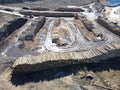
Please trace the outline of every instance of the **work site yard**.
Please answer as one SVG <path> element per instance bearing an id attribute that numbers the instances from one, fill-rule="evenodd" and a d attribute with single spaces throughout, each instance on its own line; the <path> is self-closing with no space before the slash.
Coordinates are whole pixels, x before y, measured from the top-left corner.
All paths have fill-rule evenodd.
<path id="1" fill-rule="evenodd" d="M 99 0 L 67 0 L 69 1 L 61 0 L 39 0 L 41 1 L 18 3 L 0 5 L 0 90 L 120 90 L 120 6 L 111 6 L 104 4 L 105 0 L 97 1 Z"/>

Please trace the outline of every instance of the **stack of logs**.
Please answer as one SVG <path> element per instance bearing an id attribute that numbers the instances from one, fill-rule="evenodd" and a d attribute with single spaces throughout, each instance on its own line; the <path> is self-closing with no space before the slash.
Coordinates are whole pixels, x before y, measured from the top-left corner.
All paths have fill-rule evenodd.
<path id="1" fill-rule="evenodd" d="M 104 62 L 104 61 L 109 59 L 112 58 L 119 56 L 120 56 L 120 43 L 111 43 L 113 44 L 108 44 L 98 48 L 89 50 L 88 51 L 74 52 L 65 52 L 53 53 L 53 52 L 41 54 L 37 56 L 26 56 L 18 58 L 15 62 L 13 66 L 14 70 L 12 71 L 19 72 L 31 72 L 35 71 L 42 70 L 50 68 L 55 68 L 63 66 L 73 65 L 74 64 L 87 63 L 100 62 Z"/>

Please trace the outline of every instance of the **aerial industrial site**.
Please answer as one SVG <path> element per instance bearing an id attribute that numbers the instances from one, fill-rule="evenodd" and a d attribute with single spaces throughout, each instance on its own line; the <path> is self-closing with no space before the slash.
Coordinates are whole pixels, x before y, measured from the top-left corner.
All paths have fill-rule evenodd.
<path id="1" fill-rule="evenodd" d="M 120 1 L 112 2 L 112 0 L 107 1 L 105 0 L 95 0 L 91 1 L 87 0 L 86 1 L 80 0 L 76 1 L 72 0 L 68 1 L 60 0 L 62 1 L 50 0 L 52 1 L 46 0 L 27 2 L 22 3 L 0 4 L 0 90 L 53 90 L 120 90 L 120 28 Z"/>

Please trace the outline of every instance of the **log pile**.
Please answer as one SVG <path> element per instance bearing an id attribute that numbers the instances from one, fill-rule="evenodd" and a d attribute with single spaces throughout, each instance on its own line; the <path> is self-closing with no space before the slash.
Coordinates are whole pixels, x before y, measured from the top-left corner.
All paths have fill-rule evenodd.
<path id="1" fill-rule="evenodd" d="M 120 56 L 120 43 L 110 43 L 112 44 L 107 44 L 103 46 L 92 50 L 77 52 L 65 52 L 53 53 L 53 52 L 37 55 L 39 56 L 26 56 L 18 58 L 15 62 L 13 66 L 14 70 L 12 71 L 23 72 L 31 72 L 35 71 L 42 70 L 50 68 L 56 68 L 58 67 L 71 65 L 76 64 L 84 63 L 87 62 L 85 63 L 100 62 L 104 62 L 104 61 L 109 59 L 112 58 L 119 56 Z"/>
<path id="2" fill-rule="evenodd" d="M 55 11 L 59 11 L 66 12 L 83 12 L 86 11 L 81 8 L 77 8 L 75 7 L 73 8 L 74 7 L 71 8 L 61 7 L 63 8 L 59 8 L 55 9 Z"/>
<path id="3" fill-rule="evenodd" d="M 27 40 L 28 37 L 29 39 L 32 40 L 34 39 L 34 35 L 35 37 L 36 35 L 43 26 L 46 20 L 47 19 L 43 16 L 38 17 L 40 18 L 36 18 L 26 30 L 24 33 L 22 33 L 19 39 L 21 40 L 24 39 L 22 40 Z M 31 37 L 31 38 L 30 39 L 30 37 Z"/>
<path id="4" fill-rule="evenodd" d="M 53 17 L 74 17 L 77 13 L 82 12 L 86 11 L 85 10 L 79 7 L 64 7 L 58 8 L 52 11 L 47 8 L 35 7 L 37 8 L 32 8 L 28 10 L 24 10 L 20 11 L 21 14 L 26 15 L 31 15 L 29 16 L 33 15 L 36 16 L 40 16 Z"/>
<path id="5" fill-rule="evenodd" d="M 92 22 L 91 22 L 84 17 L 85 18 L 80 17 L 80 19 L 82 23 L 88 31 L 92 31 L 94 27 L 93 26 Z"/>
<path id="6" fill-rule="evenodd" d="M 9 22 L 2 27 L 0 31 L 1 35 L 0 37 L 3 38 L 5 38 L 1 40 L 0 43 L 0 52 L 2 52 L 2 51 L 8 44 L 8 43 L 16 32 L 18 29 L 19 31 L 20 26 L 21 28 L 23 24 L 24 25 L 28 20 L 25 18 L 18 18 L 14 20 Z M 16 26 L 16 24 L 17 24 L 17 25 Z M 2 31 L 1 32 L 1 30 L 2 30 Z"/>
<path id="7" fill-rule="evenodd" d="M 27 19 L 23 18 L 17 18 L 17 19 L 10 21 L 4 25 L 2 26 L 4 27 L 0 28 L 0 38 L 1 36 L 0 41 L 4 40 L 1 38 L 6 38 L 15 31 L 27 22 Z"/>
<path id="8" fill-rule="evenodd" d="M 74 17 L 77 12 L 67 12 L 53 11 L 35 11 L 27 10 L 24 10 L 20 11 L 20 14 L 27 15 L 42 16 L 51 17 Z"/>
<path id="9" fill-rule="evenodd" d="M 38 7 L 34 7 L 29 10 L 31 10 L 42 11 L 48 11 L 49 9 L 50 8 L 46 8 Z"/>
<path id="10" fill-rule="evenodd" d="M 118 35 L 120 35 L 120 27 L 117 25 L 108 21 L 101 17 L 98 17 L 97 22 L 112 32 Z"/>

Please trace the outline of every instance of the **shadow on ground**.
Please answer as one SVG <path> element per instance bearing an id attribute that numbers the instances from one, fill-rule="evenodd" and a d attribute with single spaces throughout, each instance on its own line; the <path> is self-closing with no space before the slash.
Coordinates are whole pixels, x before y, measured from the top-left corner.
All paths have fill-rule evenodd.
<path id="1" fill-rule="evenodd" d="M 27 83 L 32 82 L 36 83 L 42 81 L 48 81 L 60 78 L 60 77 L 64 77 L 69 75 L 71 74 L 75 74 L 79 71 L 81 70 L 85 70 L 86 67 L 88 71 L 90 70 L 94 72 L 100 72 L 106 70 L 108 70 L 109 72 L 110 69 L 115 70 L 120 70 L 120 57 L 118 57 L 113 59 L 107 60 L 105 61 L 107 62 L 101 63 L 88 63 L 76 65 L 69 66 L 60 68 L 45 70 L 35 72 L 27 73 L 23 73 L 13 72 L 12 75 L 11 79 L 11 83 L 16 86 L 21 85 L 23 85 Z"/>

